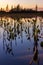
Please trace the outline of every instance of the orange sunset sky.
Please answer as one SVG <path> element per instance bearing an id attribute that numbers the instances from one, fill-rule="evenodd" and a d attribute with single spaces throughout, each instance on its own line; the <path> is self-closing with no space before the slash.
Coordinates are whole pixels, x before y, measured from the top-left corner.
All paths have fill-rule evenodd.
<path id="1" fill-rule="evenodd" d="M 39 8 L 43 9 L 43 0 L 0 0 L 0 8 L 3 7 L 1 8 L 5 8 L 8 3 L 9 7 L 9 10 L 12 5 L 15 6 L 17 6 L 19 3 L 21 7 L 22 6 L 24 8 L 35 8 L 35 7 L 37 3 L 38 8 Z"/>

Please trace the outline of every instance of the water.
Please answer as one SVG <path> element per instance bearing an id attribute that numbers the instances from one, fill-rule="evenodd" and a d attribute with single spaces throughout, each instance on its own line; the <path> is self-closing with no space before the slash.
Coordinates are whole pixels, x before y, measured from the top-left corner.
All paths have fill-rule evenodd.
<path id="1" fill-rule="evenodd" d="M 29 64 L 34 65 L 38 65 L 36 64 L 41 65 L 43 65 L 43 47 L 41 46 L 41 42 L 43 42 L 43 18 L 42 17 L 30 18 L 22 18 L 18 19 L 20 18 L 14 19 L 7 17 L 0 17 L 0 65 L 31 65 Z"/>

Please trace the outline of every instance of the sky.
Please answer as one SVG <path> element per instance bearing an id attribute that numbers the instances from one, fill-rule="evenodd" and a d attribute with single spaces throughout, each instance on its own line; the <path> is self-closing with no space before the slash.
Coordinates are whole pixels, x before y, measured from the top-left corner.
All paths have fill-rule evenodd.
<path id="1" fill-rule="evenodd" d="M 36 5 L 36 3 L 39 8 L 43 8 L 43 0 L 0 0 L 0 8 L 3 7 L 1 8 L 5 8 L 8 3 L 9 7 L 10 8 L 13 4 L 13 6 L 17 6 L 19 4 L 24 8 L 34 8 Z"/>

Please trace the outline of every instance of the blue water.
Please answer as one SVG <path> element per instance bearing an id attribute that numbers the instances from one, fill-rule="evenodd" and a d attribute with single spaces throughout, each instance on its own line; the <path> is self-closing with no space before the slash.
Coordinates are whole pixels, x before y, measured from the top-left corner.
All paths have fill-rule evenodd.
<path id="1" fill-rule="evenodd" d="M 27 18 L 17 19 L 13 19 L 6 17 L 8 18 L 4 17 L 2 18 L 0 18 L 0 65 L 30 65 L 30 62 L 32 61 L 34 54 L 33 50 L 34 46 L 34 45 L 36 41 L 34 41 L 34 37 L 33 32 L 34 24 L 33 19 L 36 19 L 36 18 Z M 39 65 L 43 65 L 43 49 L 40 45 L 41 41 L 43 41 L 43 18 L 41 17 L 37 17 L 36 23 L 35 22 L 36 27 L 35 25 L 36 28 L 34 29 L 36 29 L 38 25 L 38 29 L 40 30 L 40 33 L 38 33 L 38 37 L 39 35 L 38 39 L 39 39 L 37 42 L 38 46 L 37 44 L 38 55 L 39 61 Z M 38 63 L 37 61 L 36 64 L 33 60 L 33 63 L 31 65 L 37 65 Z"/>

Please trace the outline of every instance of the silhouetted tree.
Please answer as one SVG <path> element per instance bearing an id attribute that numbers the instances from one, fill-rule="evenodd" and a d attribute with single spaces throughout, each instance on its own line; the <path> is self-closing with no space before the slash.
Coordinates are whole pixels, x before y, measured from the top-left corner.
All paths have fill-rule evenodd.
<path id="1" fill-rule="evenodd" d="M 38 8 L 36 4 L 36 12 Z"/>
<path id="2" fill-rule="evenodd" d="M 6 9 L 7 13 L 9 11 L 9 7 L 7 3 Z"/>
<path id="3" fill-rule="evenodd" d="M 2 7 L 1 10 L 2 12 Z"/>
<path id="4" fill-rule="evenodd" d="M 17 11 L 20 10 L 20 5 L 18 3 L 17 7 Z"/>
<path id="5" fill-rule="evenodd" d="M 12 4 L 11 9 L 13 9 L 13 5 Z"/>

